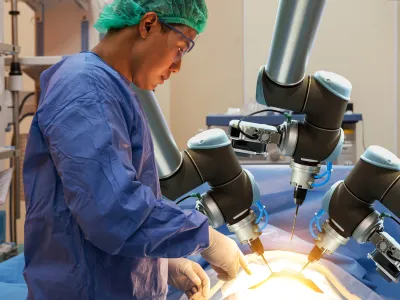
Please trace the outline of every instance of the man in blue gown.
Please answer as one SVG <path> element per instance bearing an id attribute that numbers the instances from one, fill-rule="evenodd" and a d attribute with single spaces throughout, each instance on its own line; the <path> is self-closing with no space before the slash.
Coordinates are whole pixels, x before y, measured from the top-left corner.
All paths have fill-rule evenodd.
<path id="1" fill-rule="evenodd" d="M 27 212 L 25 226 L 25 278 L 28 288 L 28 299 L 64 299 L 68 300 L 89 299 L 166 299 L 168 283 L 185 292 L 188 297 L 194 299 L 206 298 L 209 290 L 209 280 L 203 269 L 197 264 L 182 257 L 200 252 L 225 281 L 235 277 L 240 265 L 246 268 L 243 255 L 233 241 L 209 227 L 205 216 L 194 210 L 182 210 L 170 201 L 162 200 L 155 162 L 152 140 L 145 115 L 132 89 L 131 83 L 142 89 L 152 90 L 180 70 L 183 55 L 193 49 L 195 37 L 204 30 L 208 16 L 205 0 L 117 0 L 105 7 L 95 27 L 107 35 L 92 51 L 70 56 L 43 73 L 41 77 L 41 94 L 39 106 L 30 130 L 24 165 L 24 181 Z"/>

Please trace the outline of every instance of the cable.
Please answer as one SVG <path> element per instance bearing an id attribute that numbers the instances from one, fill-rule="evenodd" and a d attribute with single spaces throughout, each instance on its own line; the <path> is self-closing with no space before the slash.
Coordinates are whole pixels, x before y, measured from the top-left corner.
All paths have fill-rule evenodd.
<path id="1" fill-rule="evenodd" d="M 179 204 L 189 198 L 191 198 L 191 195 L 187 196 L 176 202 L 176 204 Z"/>
<path id="2" fill-rule="evenodd" d="M 261 228 L 259 228 L 259 232 L 261 232 L 265 229 L 268 224 L 267 220 Z"/>
<path id="3" fill-rule="evenodd" d="M 327 175 L 326 179 L 321 183 L 314 183 L 313 182 L 312 187 L 320 187 L 326 184 L 330 179 L 331 175 L 330 171 Z"/>
<path id="4" fill-rule="evenodd" d="M 182 202 L 188 199 L 189 198 L 196 198 L 200 200 L 201 199 L 201 195 L 198 193 L 193 193 L 195 194 L 191 194 L 183 198 L 176 202 L 177 205 Z"/>
<path id="5" fill-rule="evenodd" d="M 319 212 L 316 217 L 316 225 L 319 232 L 322 232 L 322 229 L 319 221 L 323 214 L 325 214 L 325 211 L 322 210 L 323 213 L 318 217 Z"/>
<path id="6" fill-rule="evenodd" d="M 263 211 L 261 211 L 258 218 L 257 219 L 255 223 L 256 224 L 257 224 L 262 220 L 263 216 Z"/>
<path id="7" fill-rule="evenodd" d="M 400 259 L 397 258 L 393 256 L 392 252 L 389 251 L 386 253 L 389 258 L 397 262 L 400 262 Z"/>
<path id="8" fill-rule="evenodd" d="M 23 98 L 23 99 L 20 105 L 19 110 L 19 114 L 21 113 L 24 106 L 26 102 L 30 97 L 36 95 L 34 94 L 36 93 L 32 92 L 28 94 Z"/>
<path id="9" fill-rule="evenodd" d="M 389 218 L 396 222 L 399 226 L 400 225 L 400 221 L 399 221 L 394 217 L 391 215 L 387 213 L 381 213 L 380 216 L 380 218 Z"/>
<path id="10" fill-rule="evenodd" d="M 326 171 L 324 173 L 316 175 L 316 176 L 313 177 L 316 179 L 320 179 L 327 175 L 327 174 L 330 172 Z"/>
<path id="11" fill-rule="evenodd" d="M 320 179 L 322 178 L 329 173 L 332 172 L 333 166 L 332 162 L 329 161 L 325 164 L 327 165 L 327 169 L 324 173 L 315 175 L 314 178 L 316 179 Z"/>
<path id="12" fill-rule="evenodd" d="M 323 182 L 321 183 L 312 183 L 311 186 L 314 187 L 320 187 L 326 184 L 330 179 L 333 168 L 332 162 L 327 162 L 327 171 L 322 174 L 314 176 L 315 179 L 319 179 L 327 175 L 327 176 Z"/>
<path id="13" fill-rule="evenodd" d="M 261 208 L 260 209 L 259 202 L 258 200 L 256 203 L 258 210 L 259 208 L 260 213 L 255 223 L 256 224 L 258 224 L 261 220 L 263 218 L 264 210 L 265 209 Z"/>
<path id="14" fill-rule="evenodd" d="M 257 139 L 257 136 L 251 136 L 242 131 L 241 127 L 240 129 L 240 124 L 244 119 L 257 114 L 264 112 L 273 112 L 278 113 L 284 115 L 289 121 L 291 118 L 291 117 L 288 113 L 284 112 L 274 109 L 263 109 L 244 116 L 240 119 L 238 123 L 237 128 L 241 134 L 250 139 L 255 140 Z"/>
<path id="15" fill-rule="evenodd" d="M 19 120 L 19 122 L 21 122 L 27 117 L 36 115 L 33 113 L 26 113 L 26 114 L 22 116 Z"/>
<path id="16" fill-rule="evenodd" d="M 9 202 L 10 208 L 12 207 L 13 203 L 13 186 L 11 183 L 9 190 Z M 9 227 L 10 239 L 12 238 L 13 234 L 13 219 L 10 215 L 9 220 Z M 13 166 L 13 160 L 14 159 L 10 158 L 10 168 L 14 167 Z M 15 180 L 14 174 L 13 176 L 13 180 Z M 15 228 L 14 230 L 16 230 Z"/>
<path id="17" fill-rule="evenodd" d="M 255 224 L 259 224 L 263 217 L 265 217 L 265 221 L 263 225 L 258 231 L 261 232 L 265 229 L 268 224 L 269 220 L 269 216 L 267 210 L 266 210 L 264 205 L 259 201 L 257 201 L 256 204 L 257 208 L 260 210 L 260 214 L 258 218 L 255 223 Z"/>
<path id="18" fill-rule="evenodd" d="M 362 130 L 362 143 L 364 151 L 365 151 L 367 147 L 366 148 L 365 139 L 365 135 L 364 124 L 364 120 L 361 120 Z"/>
<path id="19" fill-rule="evenodd" d="M 319 232 L 322 232 L 322 229 L 319 222 L 320 219 L 325 213 L 324 209 L 320 209 L 314 216 L 311 220 L 309 224 L 309 230 L 314 239 L 317 239 L 317 237 L 314 232 L 313 228 L 313 224 L 315 221 L 315 224 Z"/>
<path id="20" fill-rule="evenodd" d="M 24 99 L 23 99 L 19 109 L 19 112 L 20 114 L 28 98 L 36 94 L 32 92 L 24 97 Z M 12 207 L 13 195 L 13 189 L 11 184 L 9 191 L 10 203 L 10 207 Z M 19 119 L 19 122 L 23 121 L 26 117 L 33 116 L 34 116 L 34 113 L 28 113 L 24 115 Z M 13 236 L 12 228 L 13 226 L 13 222 L 12 218 L 8 218 L 10 219 L 10 237 Z M 13 166 L 13 159 L 10 159 L 10 168 L 14 167 Z M 15 136 L 13 133 L 11 144 L 14 145 L 14 140 Z M 16 180 L 20 180 L 18 179 L 13 179 Z"/>
<path id="21" fill-rule="evenodd" d="M 398 221 L 395 217 L 391 216 L 389 218 L 396 222 L 396 223 L 400 225 L 400 221 Z"/>
<path id="22" fill-rule="evenodd" d="M 314 239 L 317 239 L 317 237 L 314 232 L 313 227 L 313 223 L 316 222 L 317 222 L 316 219 L 315 215 L 311 220 L 309 224 L 309 229 L 310 233 Z"/>

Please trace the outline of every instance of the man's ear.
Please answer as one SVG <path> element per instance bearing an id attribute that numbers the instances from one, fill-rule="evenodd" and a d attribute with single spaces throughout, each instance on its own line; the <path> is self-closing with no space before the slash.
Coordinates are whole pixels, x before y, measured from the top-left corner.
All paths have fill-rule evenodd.
<path id="1" fill-rule="evenodd" d="M 140 36 L 144 39 L 146 39 L 149 35 L 157 30 L 159 31 L 160 29 L 160 25 L 158 21 L 158 17 L 156 13 L 152 12 L 149 12 L 144 15 L 141 20 L 139 24 L 139 30 Z"/>

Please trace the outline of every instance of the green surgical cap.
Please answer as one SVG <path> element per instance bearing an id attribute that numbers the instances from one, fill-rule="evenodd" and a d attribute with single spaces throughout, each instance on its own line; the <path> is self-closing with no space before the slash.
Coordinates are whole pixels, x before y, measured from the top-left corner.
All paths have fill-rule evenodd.
<path id="1" fill-rule="evenodd" d="M 206 0 L 114 0 L 111 4 L 105 6 L 99 18 L 94 26 L 100 33 L 105 33 L 110 29 L 117 29 L 129 26 L 133 26 L 138 24 L 146 13 L 151 12 L 157 13 L 158 17 L 165 22 L 173 24 L 180 24 L 188 26 L 197 31 L 197 33 L 202 33 L 206 26 L 208 15 L 207 7 L 205 1 Z"/>

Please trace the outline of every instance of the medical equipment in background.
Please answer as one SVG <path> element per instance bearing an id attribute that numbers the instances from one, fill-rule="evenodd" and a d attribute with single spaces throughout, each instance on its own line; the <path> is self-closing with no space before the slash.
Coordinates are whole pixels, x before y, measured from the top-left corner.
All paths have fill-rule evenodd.
<path id="1" fill-rule="evenodd" d="M 81 51 L 87 51 L 92 48 L 99 42 L 103 35 L 98 34 L 97 30 L 92 26 L 105 5 L 113 0 L 92 0 L 88 1 L 82 0 L 23 0 L 35 13 L 34 19 L 35 29 L 35 56 L 25 57 L 19 57 L 20 70 L 35 81 L 35 91 L 19 91 L 21 102 L 21 119 L 36 112 L 40 90 L 40 85 L 39 81 L 40 75 L 46 69 L 62 60 L 62 55 L 69 55 Z M 61 53 L 57 56 L 46 56 L 45 42 L 45 31 L 49 28 L 56 28 L 57 35 L 53 36 L 51 40 L 55 45 L 62 45 L 66 38 L 70 40 L 80 40 L 80 46 L 75 49 L 69 49 L 67 53 Z M 63 16 L 71 16 L 69 19 L 77 20 L 80 24 L 80 31 L 63 30 L 67 27 L 60 26 L 58 23 L 51 22 L 51 20 L 61 20 L 58 18 L 54 18 L 54 14 L 57 14 L 57 6 L 63 5 Z M 12 60 L 7 58 L 5 61 L 6 68 L 11 69 Z M 63 51 L 63 47 L 54 49 L 52 44 L 49 51 Z M 4 102 L 9 101 L 10 93 L 6 93 Z M 7 119 L 10 114 L 6 114 Z M 46 22 L 47 17 L 50 21 Z M 23 101 L 28 99 L 29 97 L 29 101 Z M 24 106 L 22 104 L 29 104 Z"/>
<path id="2" fill-rule="evenodd" d="M 12 55 L 12 60 L 8 79 L 8 89 L 11 93 L 12 99 L 12 105 L 11 110 L 5 103 L 5 95 L 3 86 L 4 78 L 4 59 L 2 58 L 1 82 L 0 97 L 0 112 L 2 121 L 0 129 L 2 133 L 0 136 L 4 139 L 4 131 L 7 125 L 3 123 L 8 119 L 4 116 L 8 113 L 12 113 L 12 123 L 14 135 L 12 147 L 0 147 L 0 159 L 11 159 L 12 166 L 14 169 L 14 176 L 12 183 L 9 213 L 10 227 L 10 239 L 12 243 L 17 243 L 17 234 L 16 221 L 20 216 L 20 178 L 21 170 L 19 152 L 20 152 L 19 109 L 19 93 L 22 88 L 22 75 L 19 60 L 19 53 L 20 49 L 18 45 L 18 17 L 19 13 L 17 5 L 17 0 L 11 0 L 11 9 L 9 13 L 11 17 L 12 41 L 12 45 L 8 45 L 3 43 L 0 44 L 0 54 Z M 7 250 L 10 252 L 14 251 L 15 244 L 14 246 Z M 1 34 L 3 34 L 3 24 L 0 24 Z"/>
<path id="3" fill-rule="evenodd" d="M 358 130 L 357 123 L 363 125 L 363 115 L 356 113 L 346 112 L 341 126 L 344 132 L 344 141 L 342 151 L 337 159 L 332 161 L 333 165 L 340 165 L 353 166 L 358 160 L 357 149 L 358 147 L 356 141 L 359 134 L 362 138 L 364 130 Z M 260 153 L 246 153 L 242 155 L 238 152 L 237 153 L 239 160 L 242 165 L 258 165 L 271 164 L 290 165 L 291 157 L 284 156 L 279 149 L 278 145 L 269 143 L 266 147 L 266 152 Z M 220 128 L 229 134 L 229 123 L 233 120 L 239 120 L 245 116 L 245 113 L 238 113 L 234 115 L 224 114 L 210 114 L 206 116 L 206 129 Z M 262 115 L 262 113 L 245 118 L 246 121 L 252 123 L 261 123 L 274 126 L 278 126 L 285 121 L 285 117 L 276 114 Z M 292 114 L 292 120 L 299 121 L 304 121 L 304 114 Z"/>
<path id="4" fill-rule="evenodd" d="M 180 152 L 170 131 L 155 97 L 154 92 L 140 90 L 136 87 L 132 86 L 138 97 L 146 114 L 153 139 L 156 160 L 162 195 L 171 200 L 175 200 L 204 183 L 208 183 L 210 187 L 207 192 L 201 195 L 189 195 L 197 198 L 196 209 L 208 217 L 209 226 L 216 228 L 226 224 L 230 232 L 234 233 L 242 244 L 249 244 L 253 252 L 262 255 L 265 251 L 259 238 L 262 230 L 258 225 L 263 217 L 267 223 L 267 213 L 264 207 L 258 202 L 260 195 L 259 187 L 250 172 L 242 169 L 234 152 L 230 140 L 224 131 L 220 129 L 214 129 L 203 132 L 195 136 L 188 141 L 188 148 Z M 257 217 L 254 211 L 253 206 L 260 211 Z M 177 202 L 185 201 L 186 197 Z"/>
<path id="5" fill-rule="evenodd" d="M 44 37 L 45 26 L 59 26 L 50 22 L 45 22 L 45 16 L 49 9 L 61 4 L 65 4 L 65 15 L 69 10 L 76 20 L 76 14 L 82 14 L 80 21 L 80 32 L 75 37 L 81 41 L 81 47 L 73 52 L 90 50 L 102 37 L 91 25 L 109 0 L 94 0 L 90 1 L 76 0 L 23 0 L 35 13 L 35 57 L 19 57 L 20 49 L 18 45 L 18 26 L 17 19 L 19 15 L 17 4 L 17 0 L 10 0 L 11 4 L 12 38 L 12 45 L 3 44 L 3 21 L 0 26 L 0 122 L 0 160 L 10 160 L 10 164 L 14 169 L 14 176 L 10 196 L 10 239 L 13 244 L 17 242 L 16 220 L 20 217 L 20 201 L 24 201 L 22 183 L 22 161 L 24 154 L 24 141 L 26 135 L 20 135 L 20 122 L 25 118 L 34 114 L 37 108 L 37 100 L 40 93 L 39 77 L 42 71 L 61 60 L 63 56 L 45 56 Z M 22 91 L 22 71 L 35 81 L 35 91 Z M 11 147 L 4 147 L 5 137 L 5 131 L 13 131 L 13 141 Z M 4 73 L 8 69 L 7 90 L 3 89 Z M 56 39 L 65 40 L 66 35 L 57 34 Z M 2 15 L 4 3 L 2 0 L 0 6 Z M 1 55 L 7 55 L 12 57 L 4 59 Z M 82 10 L 76 11 L 76 5 Z M 49 20 L 53 12 L 49 11 Z M 69 39 L 73 38 L 70 31 Z"/>
<path id="6" fill-rule="evenodd" d="M 39 81 L 40 75 L 46 69 L 62 60 L 64 55 L 69 55 L 81 51 L 87 51 L 93 48 L 100 40 L 104 35 L 98 33 L 93 24 L 106 4 L 112 2 L 112 0 L 56 0 L 22 0 L 34 11 L 35 37 L 35 56 L 25 57 L 19 57 L 19 61 L 22 72 L 32 78 L 35 82 L 35 91 L 20 91 L 20 99 L 24 99 L 25 97 L 33 92 L 35 97 L 29 95 L 29 100 L 21 113 L 22 118 L 28 114 L 32 114 L 36 111 L 40 92 L 40 85 Z M 72 20 L 80 23 L 80 31 L 72 31 L 62 22 L 55 22 L 51 20 L 59 21 L 60 17 L 54 15 L 58 13 L 58 6 L 62 5 L 62 14 L 68 21 Z M 67 52 L 63 52 L 65 45 L 63 43 L 67 38 L 73 45 L 75 40 L 80 40 L 80 45 L 75 49 L 68 48 Z M 45 48 L 45 31 L 52 30 L 57 30 L 57 35 L 52 35 L 51 41 L 46 42 L 48 48 Z M 47 56 L 49 51 L 61 52 L 55 55 Z M 6 59 L 5 64 L 8 69 L 11 64 L 11 60 Z M 69 16 L 68 20 L 65 16 Z"/>
<path id="7" fill-rule="evenodd" d="M 35 81 L 35 91 L 36 95 L 40 95 L 40 90 L 39 77 L 42 72 L 62 59 L 62 55 L 69 55 L 81 51 L 87 51 L 92 48 L 99 42 L 102 37 L 92 25 L 102 10 L 105 4 L 109 3 L 112 0 L 91 0 L 87 1 L 83 0 L 23 0 L 35 13 L 34 19 L 35 29 L 35 56 L 25 57 L 20 57 L 20 61 L 21 70 Z M 54 18 L 58 12 L 56 7 L 62 4 L 63 12 L 63 16 L 70 16 L 69 20 L 75 20 L 80 23 L 80 31 L 70 31 L 66 25 L 60 26 L 64 22 L 55 23 L 50 20 L 60 20 L 60 18 Z M 62 43 L 67 37 L 72 43 L 76 40 L 80 40 L 80 45 L 75 49 L 68 48 L 67 53 L 62 53 L 65 44 Z M 53 29 L 57 31 L 57 35 L 53 35 L 50 42 L 55 44 L 47 44 L 47 49 L 45 49 L 45 30 Z M 48 56 L 48 51 L 61 51 L 55 56 Z M 6 65 L 10 66 L 10 61 L 6 59 Z M 33 91 L 26 91 L 27 94 Z M 37 99 L 35 101 L 37 108 Z M 46 21 L 47 17 L 50 21 Z M 23 97 L 21 92 L 21 98 Z"/>
<path id="8" fill-rule="evenodd" d="M 398 282 L 400 277 L 400 244 L 384 230 L 384 218 L 390 218 L 400 225 L 399 221 L 394 217 L 387 214 L 381 214 L 373 208 L 373 204 L 377 199 L 396 216 L 400 218 L 400 159 L 388 150 L 378 146 L 370 146 L 362 155 L 360 159 L 345 180 L 334 184 L 324 197 L 321 211 L 316 214 L 315 221 L 319 232 L 315 242 L 315 246 L 309 254 L 307 263 L 303 268 L 307 267 L 309 263 L 319 260 L 325 254 L 333 254 L 339 246 L 344 245 L 352 238 L 360 244 L 370 242 L 377 248 L 367 256 L 376 263 L 377 271 L 389 282 Z M 321 227 L 318 221 L 325 211 L 329 217 Z M 310 226 L 312 235 L 312 224 Z"/>
<path id="9" fill-rule="evenodd" d="M 351 93 L 352 85 L 347 79 L 331 72 L 319 71 L 311 76 L 305 76 L 305 71 L 326 1 L 300 0 L 294 2 L 290 0 L 280 0 L 273 38 L 267 64 L 260 69 L 257 85 L 256 98 L 258 103 L 277 108 L 265 110 L 284 114 L 284 110 L 305 114 L 305 120 L 300 122 L 292 120 L 290 115 L 285 112 L 287 120 L 278 127 L 233 120 L 230 124 L 230 134 L 234 150 L 242 154 L 265 153 L 267 144 L 277 144 L 283 155 L 291 157 L 290 166 L 292 170 L 292 177 L 290 183 L 294 188 L 294 201 L 297 207 L 293 225 L 293 234 L 299 206 L 304 202 L 308 190 L 322 184 L 314 182 L 319 176 L 321 162 L 331 162 L 339 156 L 343 146 L 344 134 L 341 125 Z"/>

